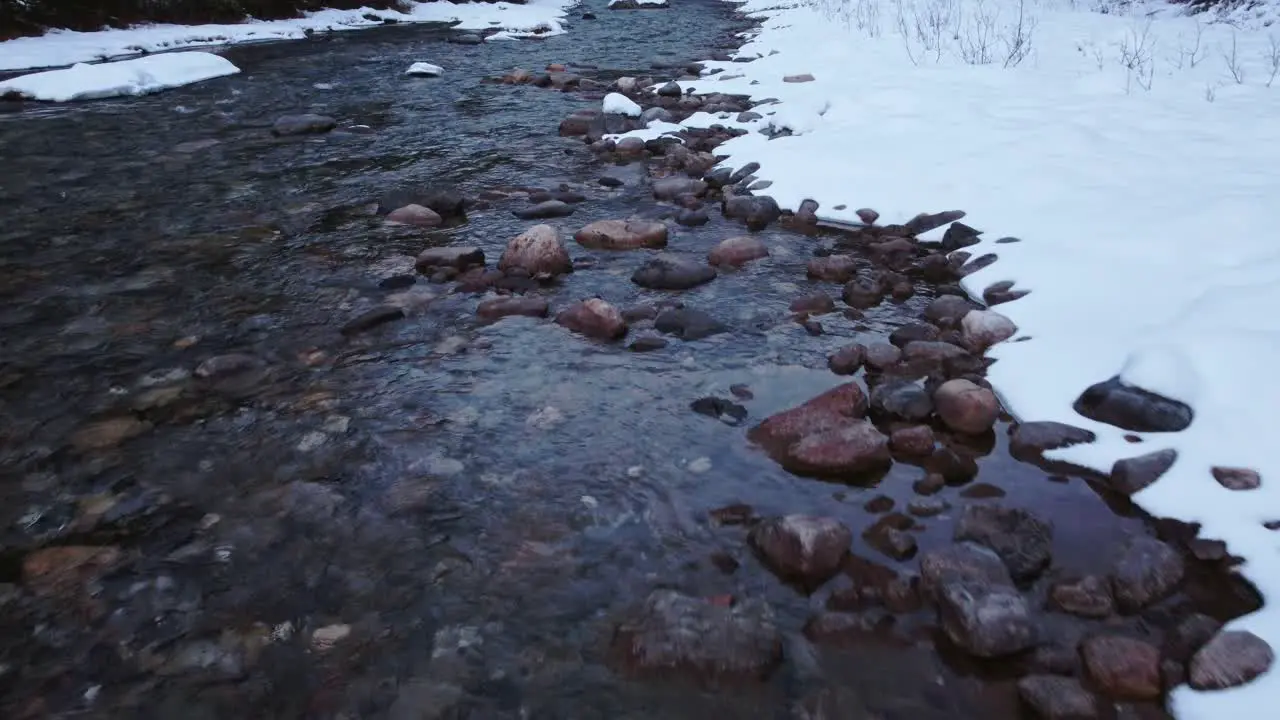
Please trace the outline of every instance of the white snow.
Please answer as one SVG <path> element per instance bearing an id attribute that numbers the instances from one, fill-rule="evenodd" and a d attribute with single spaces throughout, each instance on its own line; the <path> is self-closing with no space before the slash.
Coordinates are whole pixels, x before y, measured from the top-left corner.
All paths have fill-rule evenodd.
<path id="1" fill-rule="evenodd" d="M 749 0 L 743 6 L 765 21 L 740 53 L 749 63 L 707 62 L 724 73 L 681 83 L 702 93 L 723 92 L 779 99 L 750 124 L 700 113 L 689 125 L 722 124 L 795 133 L 771 140 L 755 131 L 718 146 L 734 168 L 756 160 L 771 195 L 786 209 L 813 197 L 823 219 L 859 225 L 855 209 L 873 207 L 888 224 L 922 213 L 962 208 L 986 240 L 969 252 L 998 254 L 1000 260 L 965 279 L 966 290 L 978 297 L 992 283 L 1011 279 L 1031 294 L 998 307 L 1030 340 L 999 344 L 989 376 L 1013 413 L 1021 419 L 1058 421 L 1090 429 L 1100 440 L 1052 455 L 1107 472 L 1116 460 L 1171 447 L 1180 453 L 1173 469 L 1133 499 L 1154 515 L 1203 524 L 1202 537 L 1221 539 L 1246 562 L 1241 569 L 1269 601 L 1263 610 L 1227 625 L 1259 634 L 1280 652 L 1280 533 L 1264 530 L 1263 521 L 1280 520 L 1280 454 L 1274 451 L 1274 413 L 1280 406 L 1280 74 L 1280 27 L 1268 29 L 1276 13 L 1266 7 L 1238 11 L 1225 23 L 1215 16 L 1183 16 L 1181 8 L 1140 0 L 1128 5 L 1102 0 Z M 1071 404 L 1087 386 L 1114 376 L 1192 404 L 1197 417 L 1183 433 L 1145 434 L 1140 445 L 1124 441 L 1124 431 L 1077 416 Z M 1181 720 L 1260 720 L 1274 716 L 1280 696 L 1280 673 L 1273 671 L 1238 689 L 1199 692 L 1183 685 L 1172 693 L 1173 710 Z M 1246 492 L 1226 490 L 1209 475 L 1211 466 L 1248 467 L 1262 474 L 1262 488 Z M 671 130 L 656 123 L 629 135 L 648 138 Z M 813 73 L 814 82 L 784 83 L 783 76 Z M 996 244 L 1005 235 L 1022 242 Z"/>
<path id="2" fill-rule="evenodd" d="M 356 10 L 324 10 L 308 13 L 303 18 L 226 24 L 211 24 L 192 26 L 170 25 L 146 25 L 128 29 L 90 32 L 53 31 L 39 37 L 21 38 L 0 42 L 0 72 L 54 67 L 189 47 L 225 45 L 248 42 L 304 38 L 307 32 L 328 32 L 381 26 L 383 19 L 407 23 L 436 22 L 457 22 L 454 29 L 475 31 L 499 29 L 503 38 L 531 36 L 547 37 L 565 33 L 560 21 L 576 0 L 528 0 L 527 4 L 473 2 L 456 4 L 449 2 L 409 2 L 407 12 L 364 8 Z"/>
<path id="3" fill-rule="evenodd" d="M 223 57 L 208 52 L 176 52 L 142 57 L 130 60 L 97 64 L 78 64 L 68 68 L 24 75 L 0 83 L 0 96 L 13 92 L 30 99 L 59 102 L 143 95 L 237 73 L 240 69 Z"/>
<path id="4" fill-rule="evenodd" d="M 624 95 L 617 93 L 609 93 L 603 98 L 602 105 L 602 111 L 607 114 L 618 114 L 631 117 L 637 117 L 641 115 L 642 109 L 639 105 Z"/>
<path id="5" fill-rule="evenodd" d="M 442 75 L 445 70 L 440 66 L 426 62 L 414 62 L 406 71 L 405 75 L 416 76 L 434 77 Z"/>

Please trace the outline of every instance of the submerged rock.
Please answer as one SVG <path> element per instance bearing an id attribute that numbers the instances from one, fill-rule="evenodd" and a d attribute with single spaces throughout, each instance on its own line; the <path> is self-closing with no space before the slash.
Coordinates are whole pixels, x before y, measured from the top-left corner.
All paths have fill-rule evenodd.
<path id="1" fill-rule="evenodd" d="M 810 589 L 815 589 L 835 575 L 839 570 L 852 541 L 852 533 L 848 527 L 833 518 L 802 515 L 790 515 L 767 520 L 755 526 L 748 537 L 750 543 L 774 573 L 787 580 L 795 581 Z"/>
<path id="2" fill-rule="evenodd" d="M 317 134 L 326 133 L 334 129 L 337 125 L 336 121 L 331 117 L 315 114 L 300 114 L 283 116 L 277 119 L 272 126 L 272 133 L 277 136 L 290 136 L 308 134 Z"/>
<path id="3" fill-rule="evenodd" d="M 717 276 L 716 268 L 701 264 L 683 257 L 671 255 L 660 255 L 649 260 L 632 275 L 631 281 L 645 288 L 661 290 L 686 290 L 709 282 Z"/>
<path id="4" fill-rule="evenodd" d="M 626 333 L 628 328 L 620 313 L 610 304 L 600 298 L 592 298 L 575 304 L 560 312 L 556 317 L 555 322 L 560 325 L 590 338 L 607 341 L 621 339 Z"/>
<path id="5" fill-rule="evenodd" d="M 509 271 L 519 268 L 533 276 L 544 274 L 554 276 L 572 272 L 573 266 L 567 250 L 560 242 L 558 234 L 551 225 L 537 225 L 530 228 L 509 242 L 498 263 L 498 270 Z"/>
<path id="6" fill-rule="evenodd" d="M 668 230 L 664 223 L 632 219 L 634 220 L 604 220 L 591 223 L 580 230 L 574 236 L 575 240 L 584 247 L 595 249 L 622 250 L 645 248 L 659 249 L 667 246 Z"/>

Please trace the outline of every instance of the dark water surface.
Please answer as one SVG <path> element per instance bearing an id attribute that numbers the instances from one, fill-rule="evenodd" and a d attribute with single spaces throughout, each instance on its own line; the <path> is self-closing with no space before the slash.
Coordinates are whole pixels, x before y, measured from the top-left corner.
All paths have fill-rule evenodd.
<path id="1" fill-rule="evenodd" d="M 796 696 L 817 682 L 854 688 L 871 718 L 1017 718 L 1008 684 L 979 681 L 969 668 L 944 662 L 924 640 L 813 650 L 797 638 L 773 683 L 747 692 L 719 693 L 620 679 L 603 662 L 619 614 L 656 588 L 769 599 L 792 636 L 817 604 L 782 585 L 747 553 L 742 530 L 709 524 L 707 510 L 743 501 L 760 513 L 811 512 L 839 517 L 859 533 L 873 518 L 861 506 L 882 492 L 904 506 L 922 470 L 898 464 L 876 489 L 852 488 L 792 477 L 747 444 L 742 430 L 689 411 L 691 400 L 749 385 L 749 424 L 840 382 L 826 367 L 829 352 L 912 319 L 930 295 L 876 309 L 856 324 L 837 313 L 820 318 L 828 334 L 813 338 L 789 316 L 788 301 L 817 287 L 805 279 L 804 263 L 827 240 L 767 229 L 771 257 L 679 297 L 728 324 L 732 332 L 643 354 L 584 340 L 545 320 L 515 318 L 482 328 L 473 320 L 477 299 L 419 279 L 411 289 L 379 289 L 429 244 L 478 245 L 494 262 L 508 240 L 533 223 L 513 218 L 519 197 L 473 212 L 464 226 L 433 232 L 387 228 L 361 208 L 401 189 L 451 182 L 471 196 L 497 187 L 569 185 L 589 195 L 571 218 L 551 222 L 567 236 L 589 221 L 653 210 L 643 165 L 602 167 L 580 141 L 554 135 L 560 118 L 592 102 L 570 93 L 479 82 L 517 66 L 537 70 L 553 62 L 599 65 L 603 80 L 703 58 L 741 28 L 724 2 L 686 0 L 670 12 L 610 12 L 590 1 L 600 20 L 571 22 L 570 35 L 535 41 L 450 45 L 444 28 L 396 27 L 224 51 L 244 73 L 146 98 L 27 108 L 0 116 L 0 473 L 0 713 L 5 717 L 219 718 L 619 718 L 786 717 Z M 1143 524 L 1116 516 L 1080 482 L 1055 482 L 1004 452 L 1003 425 L 978 477 L 1056 521 L 1056 567 L 1097 572 L 1105 549 Z M 570 245 L 575 257 L 595 260 L 545 292 L 554 310 L 596 294 L 623 308 L 665 298 L 628 281 L 648 252 L 595 253 Z M 111 547 L 118 555 L 86 593 L 23 588 L 23 562 L 34 549 L 61 545 Z M 337 332 L 346 320 L 402 291 L 422 295 L 422 309 L 399 322 L 349 340 Z M 211 388 L 191 378 L 199 362 L 226 353 L 247 353 L 266 363 L 246 384 Z M 277 140 L 267 130 L 277 116 L 306 110 L 372 130 Z M 743 231 L 713 214 L 705 228 L 672 227 L 671 251 L 701 258 L 716 242 Z M 950 540 L 953 511 L 924 521 L 921 545 Z M 407 79 L 402 71 L 418 59 L 445 66 L 441 79 Z M 719 550 L 743 563 L 728 575 L 708 560 Z M 595 182 L 602 173 L 626 183 L 612 191 Z M 965 501 L 952 487 L 941 494 L 958 509 Z M 311 636 L 342 632 L 331 648 Z M 854 553 L 877 556 L 857 538 Z"/>

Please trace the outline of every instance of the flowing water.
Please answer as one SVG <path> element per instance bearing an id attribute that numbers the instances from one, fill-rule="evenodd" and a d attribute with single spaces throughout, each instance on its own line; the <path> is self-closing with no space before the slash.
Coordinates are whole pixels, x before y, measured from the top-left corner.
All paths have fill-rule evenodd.
<path id="1" fill-rule="evenodd" d="M 515 67 L 598 66 L 597 78 L 668 72 L 730 45 L 741 25 L 724 2 L 689 0 L 670 12 L 609 12 L 592 0 L 598 21 L 573 20 L 569 35 L 534 41 L 455 45 L 445 27 L 397 27 L 225 50 L 243 74 L 148 97 L 59 106 L 23 105 L 0 115 L 0 334 L 0 683 L 5 717 L 253 718 L 478 717 L 607 718 L 786 717 L 794 700 L 815 682 L 854 688 L 871 718 L 1017 718 L 1008 683 L 935 654 L 927 637 L 841 649 L 790 647 L 786 666 L 770 683 L 740 694 L 619 678 L 604 662 L 613 624 L 652 588 L 767 598 L 793 637 L 815 603 L 781 584 L 750 558 L 741 529 L 710 524 L 707 510 L 742 501 L 760 513 L 811 512 L 838 517 L 858 531 L 875 519 L 862 505 L 878 493 L 905 505 L 922 470 L 900 463 L 874 488 L 846 487 L 791 476 L 746 442 L 743 429 L 691 412 L 690 401 L 746 385 L 748 425 L 843 381 L 825 369 L 829 352 L 912 320 L 930 295 L 872 310 L 861 320 L 822 315 L 825 335 L 811 336 L 787 311 L 789 301 L 812 290 L 803 265 L 828 238 L 765 230 L 772 257 L 678 296 L 730 326 L 727 333 L 642 354 L 587 340 L 542 319 L 512 318 L 484 327 L 475 321 L 476 298 L 421 279 L 403 288 L 404 259 L 433 244 L 477 245 L 494 261 L 508 240 L 532 224 L 510 215 L 525 199 L 497 200 L 457 227 L 430 232 L 386 228 L 366 207 L 403 189 L 447 182 L 474 196 L 497 189 L 570 186 L 589 196 L 572 217 L 551 221 L 567 235 L 592 220 L 658 212 L 642 164 L 604 166 L 579 140 L 556 137 L 558 120 L 593 101 L 571 93 L 479 82 Z M 1145 525 L 1113 512 L 1080 481 L 1058 481 L 1007 456 L 1002 423 L 977 480 L 1001 487 L 1008 500 L 1056 519 L 1055 566 L 1079 573 L 1101 569 L 1101 551 Z M 543 293 L 555 309 L 596 295 L 622 308 L 672 299 L 628 280 L 648 251 L 594 252 L 572 247 L 580 269 Z M 107 546 L 119 554 L 86 594 L 22 589 L 24 559 L 37 548 Z M 410 317 L 351 338 L 340 335 L 341 324 L 393 293 L 423 298 Z M 717 241 L 744 232 L 715 214 L 704 228 L 672 227 L 671 251 L 701 258 Z M 202 360 L 233 352 L 263 363 L 242 382 L 211 386 L 190 376 Z M 332 115 L 341 129 L 327 135 L 277 139 L 267 130 L 276 116 L 301 111 Z M 951 513 L 925 521 L 921 544 L 949 541 Z M 407 79 L 402 71 L 418 59 L 446 67 L 441 78 Z M 319 627 L 342 636 L 325 649 L 311 635 Z M 719 552 L 742 563 L 730 574 L 710 560 Z M 616 190 L 596 182 L 604 174 L 623 181 Z M 854 553 L 874 556 L 859 538 Z"/>

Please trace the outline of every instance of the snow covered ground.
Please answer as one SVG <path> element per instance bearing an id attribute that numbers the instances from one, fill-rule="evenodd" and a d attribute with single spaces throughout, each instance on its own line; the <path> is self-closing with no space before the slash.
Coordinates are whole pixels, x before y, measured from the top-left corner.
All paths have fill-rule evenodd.
<path id="1" fill-rule="evenodd" d="M 22 38 L 0 42 L 0 72 L 65 66 L 151 52 L 203 46 L 215 46 L 258 41 L 303 38 L 307 31 L 338 31 L 380 26 L 382 18 L 404 22 L 459 22 L 457 28 L 465 30 L 502 29 L 493 39 L 508 39 L 536 35 L 544 37 L 564 33 L 560 20 L 576 0 L 530 0 L 524 5 L 479 2 L 455 4 L 443 0 L 439 2 L 413 2 L 408 12 L 389 10 L 326 10 L 310 13 L 300 19 L 249 22 L 240 24 L 184 26 L 174 25 L 151 25 L 122 30 L 91 32 L 54 31 L 40 37 Z"/>
<path id="2" fill-rule="evenodd" d="M 36 100 L 63 102 L 147 94 L 241 72 L 239 68 L 223 57 L 208 52 L 176 52 L 102 64 L 78 64 L 68 68 L 28 74 L 0 83 L 0 96 L 13 93 Z"/>
<path id="3" fill-rule="evenodd" d="M 989 376 L 1011 410 L 1023 420 L 1055 420 L 1095 431 L 1099 442 L 1056 452 L 1062 458 L 1107 472 L 1117 459 L 1174 447 L 1180 455 L 1172 470 L 1133 499 L 1155 515 L 1203 524 L 1202 537 L 1224 539 L 1269 603 L 1263 611 L 1231 623 L 1280 646 L 1280 535 L 1261 523 L 1280 519 L 1280 456 L 1271 446 L 1280 388 L 1280 121 L 1280 24 L 1273 31 L 1267 10 L 1249 10 L 1217 23 L 1214 16 L 1184 17 L 1178 8 L 1156 3 L 1103 6 L 1093 0 L 747 0 L 743 8 L 765 18 L 763 28 L 738 54 L 759 59 L 749 63 L 707 63 L 724 72 L 684 86 L 779 100 L 760 124 L 790 129 L 795 135 L 772 140 L 753 132 L 719 146 L 734 168 L 755 160 L 779 205 L 794 210 L 805 197 L 821 202 L 820 217 L 856 224 L 855 209 L 871 206 L 888 222 L 903 222 L 918 213 L 962 208 L 987 240 L 970 252 L 998 254 L 999 262 L 966 278 L 966 288 L 977 297 L 990 284 L 1011 279 L 1031 294 L 1000 307 L 1030 340 L 999 345 Z M 1123 431 L 1079 417 L 1071 405 L 1086 387 L 1119 374 L 1128 382 L 1189 403 L 1197 413 L 1190 429 L 1174 434 L 1146 434 L 1139 445 L 1124 441 Z M 1280 675 L 1273 671 L 1241 689 L 1201 693 L 1184 686 L 1173 693 L 1175 712 L 1184 720 L 1273 718 L 1280 695 Z M 1262 475 L 1260 489 L 1229 491 L 1210 476 L 1211 466 L 1252 468 Z M 1023 242 L 996 245 L 1006 235 Z"/>

